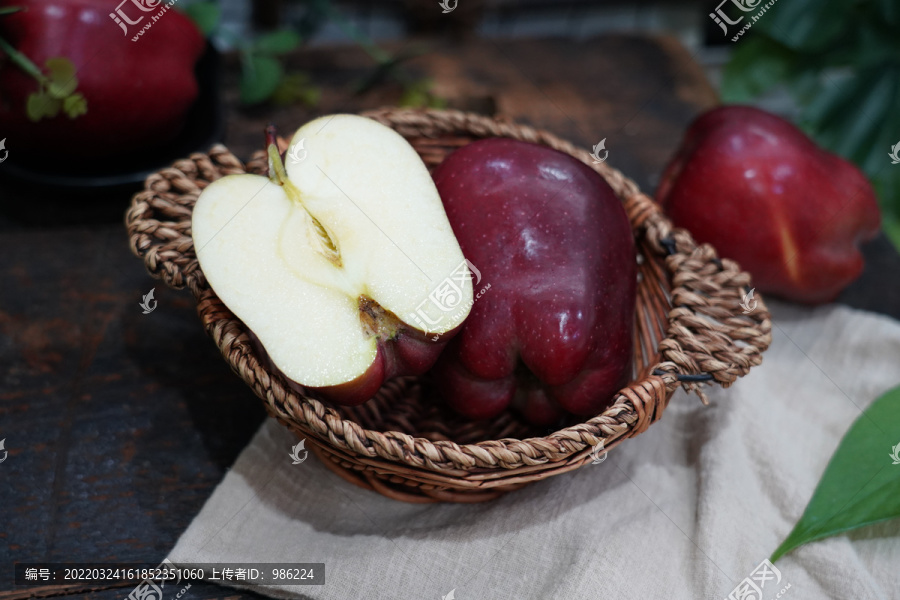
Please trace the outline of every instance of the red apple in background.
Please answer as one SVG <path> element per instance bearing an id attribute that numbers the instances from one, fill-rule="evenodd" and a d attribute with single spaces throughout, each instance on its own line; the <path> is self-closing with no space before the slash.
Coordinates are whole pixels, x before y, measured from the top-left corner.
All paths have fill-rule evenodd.
<path id="1" fill-rule="evenodd" d="M 136 25 L 128 25 L 127 33 L 109 16 L 117 10 L 116 0 L 0 0 L 0 7 L 22 6 L 25 10 L 0 17 L 0 36 L 47 76 L 47 60 L 61 57 L 71 62 L 77 78 L 77 90 L 86 100 L 87 112 L 70 119 L 62 109 L 54 116 L 46 116 L 35 122 L 28 118 L 26 108 L 30 96 L 41 89 L 39 81 L 27 74 L 4 53 L 0 51 L 0 121 L 3 135 L 16 147 L 18 156 L 64 160 L 67 164 L 147 150 L 170 141 L 180 133 L 188 110 L 199 93 L 193 69 L 205 46 L 204 37 L 189 19 L 175 10 L 165 10 L 166 3 L 155 0 L 144 0 L 142 7 L 152 9 L 145 13 L 129 1 L 121 7 Z M 150 23 L 135 42 L 131 39 Z"/>
<path id="2" fill-rule="evenodd" d="M 480 271 L 483 280 L 476 285 L 474 305 L 458 336 L 447 346 L 433 371 L 439 388 L 453 408 L 472 419 L 493 418 L 512 404 L 532 423 L 549 424 L 566 411 L 584 416 L 600 413 L 631 377 L 636 279 L 635 250 L 631 227 L 619 199 L 600 175 L 578 160 L 547 147 L 504 138 L 480 140 L 461 148 L 445 159 L 433 174 L 453 230 L 467 259 Z"/>
<path id="3" fill-rule="evenodd" d="M 712 244 L 721 255 L 735 260 L 753 275 L 753 283 L 759 290 L 804 303 L 829 302 L 862 272 L 863 260 L 857 245 L 876 236 L 881 222 L 875 194 L 862 172 L 851 163 L 816 146 L 804 133 L 787 121 L 756 108 L 726 105 L 701 115 L 691 124 L 676 156 L 666 168 L 656 196 L 676 226 L 688 229 L 698 242 Z"/>

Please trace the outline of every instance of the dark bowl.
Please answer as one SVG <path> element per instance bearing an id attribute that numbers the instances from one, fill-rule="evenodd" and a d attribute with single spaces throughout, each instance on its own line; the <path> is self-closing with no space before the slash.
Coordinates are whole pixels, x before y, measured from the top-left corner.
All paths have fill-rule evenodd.
<path id="1" fill-rule="evenodd" d="M 100 199 L 137 191 L 149 175 L 194 152 L 202 152 L 223 139 L 225 124 L 224 114 L 220 96 L 221 56 L 211 44 L 207 43 L 206 49 L 195 67 L 199 90 L 197 98 L 189 110 L 184 128 L 176 138 L 162 147 L 146 153 L 130 155 L 121 160 L 99 161 L 94 165 L 71 167 L 57 161 L 53 164 L 17 161 L 13 147 L 9 157 L 0 167 L 0 185 L 44 194 L 56 192 L 71 196 Z M 0 194 L 0 204 L 7 204 L 2 199 L 7 194 Z"/>

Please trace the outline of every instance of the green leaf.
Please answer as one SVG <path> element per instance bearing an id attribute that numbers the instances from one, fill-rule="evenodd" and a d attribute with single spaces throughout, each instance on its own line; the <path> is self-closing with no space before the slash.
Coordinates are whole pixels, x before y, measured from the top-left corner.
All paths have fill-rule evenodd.
<path id="1" fill-rule="evenodd" d="M 265 34 L 257 39 L 254 45 L 254 49 L 257 53 L 277 55 L 287 53 L 299 47 L 302 40 L 299 34 L 291 30 L 283 30 Z"/>
<path id="2" fill-rule="evenodd" d="M 70 119 L 74 119 L 79 116 L 87 113 L 87 102 L 85 97 L 80 93 L 76 93 L 69 96 L 63 100 L 63 109 L 65 113 Z"/>
<path id="3" fill-rule="evenodd" d="M 402 95 L 398 103 L 400 107 L 414 107 L 414 108 L 427 106 L 428 102 L 428 97 L 425 91 L 415 89 L 407 89 Z"/>
<path id="4" fill-rule="evenodd" d="M 432 95 L 429 100 L 428 105 L 429 108 L 443 109 L 448 107 L 448 102 L 446 98 L 441 97 Z"/>
<path id="5" fill-rule="evenodd" d="M 62 57 L 49 58 L 45 63 L 45 67 L 48 72 L 47 77 L 48 78 L 47 89 L 48 93 L 53 97 L 61 100 L 72 94 L 76 90 L 78 82 L 75 66 L 68 58 Z"/>
<path id="6" fill-rule="evenodd" d="M 829 79 L 824 82 L 819 95 L 806 109 L 804 117 L 811 126 L 814 137 L 820 144 L 854 162 L 871 176 L 880 171 L 887 158 L 884 148 L 897 142 L 890 137 L 900 135 L 900 113 L 894 109 L 900 101 L 900 67 L 882 68 L 859 70 L 857 74 L 841 80 Z"/>
<path id="7" fill-rule="evenodd" d="M 815 99 L 820 92 L 822 84 L 822 79 L 819 71 L 811 68 L 798 67 L 797 72 L 793 73 L 791 78 L 785 83 L 788 90 L 801 106 L 807 105 Z"/>
<path id="8" fill-rule="evenodd" d="M 0 8 L 0 16 L 11 14 L 24 10 L 24 7 L 18 6 L 14 6 L 10 7 L 4 7 Z"/>
<path id="9" fill-rule="evenodd" d="M 257 56 L 251 55 L 244 63 L 240 85 L 240 97 L 242 102 L 250 105 L 260 103 L 270 98 L 278 87 L 283 75 L 283 70 L 281 65 L 276 59 L 265 56 Z"/>
<path id="10" fill-rule="evenodd" d="M 900 219 L 884 217 L 883 224 L 883 229 L 886 235 L 896 248 L 899 253 L 900 251 Z"/>
<path id="11" fill-rule="evenodd" d="M 796 53 L 780 43 L 765 36 L 753 36 L 738 45 L 724 69 L 721 90 L 723 102 L 730 103 L 744 103 L 787 79 L 798 59 Z"/>
<path id="12" fill-rule="evenodd" d="M 377 67 L 362 81 L 354 86 L 354 94 L 361 95 L 367 92 L 387 80 L 393 79 L 401 83 L 404 87 L 414 84 L 409 75 L 403 67 L 403 63 L 417 55 L 418 51 L 412 52 L 405 51 L 384 61 L 378 61 Z"/>
<path id="13" fill-rule="evenodd" d="M 855 20 L 852 16 L 855 11 L 855 0 L 790 0 L 786 2 L 778 2 L 764 13 L 754 26 L 788 47 L 798 51 L 815 52 L 821 51 L 834 45 L 837 39 L 846 34 Z"/>
<path id="14" fill-rule="evenodd" d="M 410 107 L 445 108 L 447 105 L 447 100 L 432 93 L 433 82 L 427 79 L 423 79 L 404 86 L 404 91 L 399 101 L 399 106 Z"/>
<path id="15" fill-rule="evenodd" d="M 318 104 L 321 94 L 321 90 L 312 84 L 307 74 L 300 72 L 285 75 L 278 87 L 272 95 L 272 101 L 277 104 L 284 106 L 299 103 L 312 107 Z"/>
<path id="16" fill-rule="evenodd" d="M 26 113 L 29 119 L 34 122 L 38 122 L 45 117 L 53 118 L 57 115 L 62 105 L 62 100 L 55 98 L 43 91 L 31 93 L 26 102 Z"/>
<path id="17" fill-rule="evenodd" d="M 900 442 L 900 387 L 896 387 L 877 399 L 851 426 L 832 457 L 802 517 L 787 538 L 775 551 L 770 560 L 775 561 L 786 553 L 803 544 L 881 521 L 900 516 L 900 463 Z"/>
<path id="18" fill-rule="evenodd" d="M 878 12 L 878 18 L 888 24 L 893 25 L 900 24 L 900 5 L 894 0 L 875 0 L 874 3 Z"/>
<path id="19" fill-rule="evenodd" d="M 203 2 L 196 2 L 188 5 L 183 9 L 185 14 L 192 20 L 204 36 L 208 36 L 218 27 L 221 16 L 221 11 L 217 3 L 205 1 Z"/>
<path id="20" fill-rule="evenodd" d="M 851 64 L 858 67 L 877 67 L 885 63 L 892 62 L 896 63 L 900 58 L 900 37 L 897 33 L 897 28 L 886 26 L 885 22 L 871 18 L 861 20 L 856 27 L 854 39 L 852 44 L 847 44 L 847 50 L 848 55 L 842 64 Z"/>

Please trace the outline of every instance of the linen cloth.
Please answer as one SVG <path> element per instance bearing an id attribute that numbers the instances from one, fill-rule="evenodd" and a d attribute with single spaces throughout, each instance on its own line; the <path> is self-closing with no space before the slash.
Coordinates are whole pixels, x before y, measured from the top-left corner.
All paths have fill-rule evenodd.
<path id="1" fill-rule="evenodd" d="M 711 388 L 709 407 L 679 390 L 658 424 L 609 452 L 606 461 L 539 482 L 489 503 L 420 505 L 397 502 L 349 484 L 327 470 L 311 452 L 307 461 L 295 466 L 289 455 L 296 437 L 271 418 L 260 429 L 168 556 L 178 565 L 227 562 L 278 563 L 325 562 L 325 586 L 253 587 L 254 591 L 274 597 L 323 600 L 476 599 L 724 599 L 774 551 L 800 517 L 843 433 L 875 398 L 900 382 L 900 321 L 836 305 L 810 309 L 772 302 L 773 342 L 761 365 L 728 389 Z M 775 563 L 781 580 L 765 580 L 761 599 L 900 599 L 900 519 L 800 547 Z M 891 445 L 900 441 L 885 438 L 884 459 L 890 466 Z"/>

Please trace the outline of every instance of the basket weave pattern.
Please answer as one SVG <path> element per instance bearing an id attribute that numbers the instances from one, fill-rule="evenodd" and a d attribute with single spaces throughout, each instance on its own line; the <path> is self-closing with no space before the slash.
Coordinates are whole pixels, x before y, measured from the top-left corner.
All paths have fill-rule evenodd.
<path id="1" fill-rule="evenodd" d="M 125 217 L 131 248 L 151 274 L 176 289 L 188 287 L 196 299 L 201 322 L 232 368 L 264 402 L 269 413 L 309 442 L 310 448 L 336 473 L 352 482 L 397 499 L 416 502 L 450 501 L 471 502 L 490 499 L 534 481 L 591 463 L 590 451 L 600 442 L 606 450 L 645 430 L 660 417 L 677 387 L 697 392 L 706 403 L 701 387 L 706 381 L 727 387 L 763 360 L 761 355 L 771 341 L 771 320 L 762 298 L 751 314 L 742 314 L 739 305 L 751 278 L 732 261 L 719 259 L 710 245 L 697 245 L 686 230 L 673 228 L 656 204 L 621 173 L 604 163 L 594 164 L 589 153 L 545 131 L 469 113 L 438 110 L 381 109 L 363 114 L 399 131 L 416 149 L 431 170 L 451 151 L 479 138 L 503 136 L 550 146 L 582 161 L 603 176 L 623 203 L 635 234 L 639 277 L 635 323 L 635 366 L 632 383 L 620 391 L 611 407 L 591 419 L 548 433 L 531 427 L 509 412 L 490 422 L 469 422 L 451 412 L 429 389 L 427 378 L 404 377 L 388 382 L 372 400 L 358 407 L 339 407 L 294 393 L 280 374 L 268 372 L 254 352 L 245 326 L 229 311 L 210 288 L 199 267 L 191 236 L 191 211 L 201 191 L 212 181 L 229 174 L 267 172 L 265 152 L 257 151 L 246 165 L 219 144 L 207 154 L 196 154 L 148 177 L 144 190 L 135 195 Z"/>

